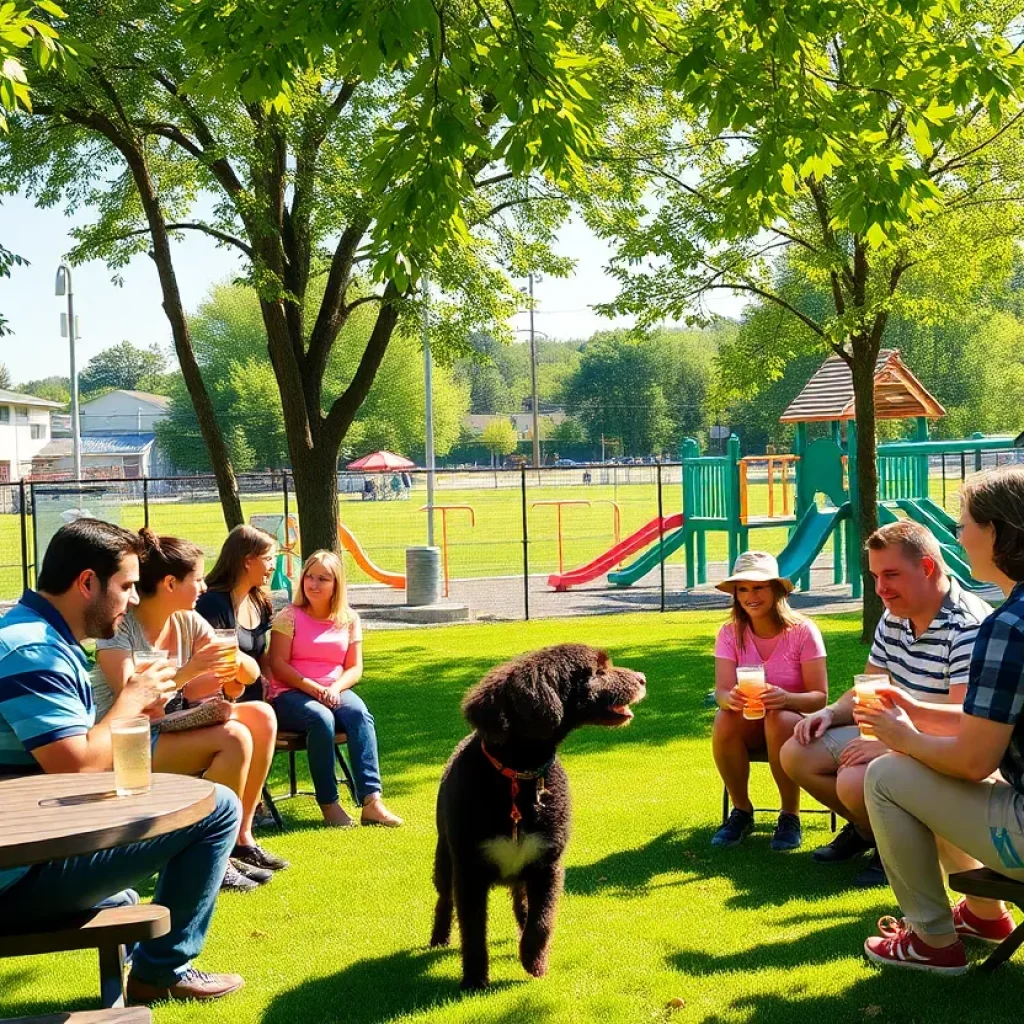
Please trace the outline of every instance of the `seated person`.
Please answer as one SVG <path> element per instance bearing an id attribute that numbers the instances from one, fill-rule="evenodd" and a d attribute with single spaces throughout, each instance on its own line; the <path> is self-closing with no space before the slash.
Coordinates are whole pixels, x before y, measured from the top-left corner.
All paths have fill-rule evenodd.
<path id="1" fill-rule="evenodd" d="M 779 577 L 777 561 L 768 553 L 750 551 L 738 557 L 732 575 L 717 586 L 733 596 L 731 619 L 720 628 L 715 650 L 715 696 L 718 706 L 712 734 L 715 763 L 735 806 L 727 821 L 712 839 L 712 846 L 737 845 L 753 829 L 754 815 L 748 789 L 751 752 L 765 749 L 779 791 L 782 809 L 771 845 L 774 850 L 796 849 L 802 840 L 799 812 L 800 789 L 782 770 L 778 754 L 803 714 L 821 708 L 827 700 L 827 675 L 824 643 L 817 625 L 791 609 L 786 598 L 792 589 L 791 581 Z M 738 666 L 762 666 L 768 689 L 761 699 L 764 711 L 760 719 L 743 718 L 744 699 L 736 688 Z"/>
<path id="2" fill-rule="evenodd" d="M 273 622 L 269 659 L 272 674 L 268 693 L 282 729 L 306 734 L 308 760 L 317 800 L 326 823 L 339 828 L 356 825 L 340 805 L 335 769 L 335 733 L 342 730 L 346 734 L 363 825 L 399 826 L 404 822 L 383 804 L 374 719 L 363 701 L 352 690 L 362 677 L 362 636 L 359 616 L 348 607 L 343 565 L 337 553 L 322 550 L 313 553 L 304 564 L 292 605 L 282 610 Z"/>
<path id="3" fill-rule="evenodd" d="M 867 939 L 864 952 L 873 962 L 952 975 L 966 972 L 967 962 L 962 936 L 998 943 L 1014 930 L 1013 919 L 1000 902 L 966 897 L 950 908 L 938 854 L 951 847 L 963 852 L 968 868 L 983 865 L 1018 882 L 1024 881 L 1024 466 L 1007 466 L 971 477 L 962 490 L 959 534 L 975 579 L 997 584 L 1007 599 L 978 629 L 963 706 L 933 703 L 896 686 L 883 691 L 886 708 L 857 708 L 856 717 L 870 726 L 886 748 L 900 753 L 878 757 L 867 768 L 865 790 L 869 819 L 885 869 L 904 919 L 884 918 L 879 922 L 881 935 Z"/>
<path id="4" fill-rule="evenodd" d="M 233 665 L 225 660 L 211 627 L 194 609 L 198 597 L 205 591 L 203 550 L 191 542 L 171 537 L 158 537 L 146 527 L 140 531 L 142 546 L 137 606 L 129 610 L 112 638 L 97 641 L 97 667 L 92 676 L 99 714 L 103 715 L 134 670 L 134 657 L 156 651 L 174 655 L 181 665 L 175 679 L 186 702 L 196 702 L 222 693 L 232 700 L 261 675 L 259 667 L 249 656 L 239 653 Z M 270 880 L 272 872 L 287 867 L 287 863 L 258 844 L 253 833 L 253 818 L 273 757 L 276 738 L 276 719 L 270 706 L 261 701 L 234 704 L 230 720 L 222 724 L 158 735 L 153 751 L 154 771 L 202 776 L 228 786 L 242 801 L 242 818 L 238 838 L 221 887 L 246 892 Z"/>
<path id="5" fill-rule="evenodd" d="M 270 534 L 248 525 L 239 525 L 230 532 L 212 569 L 205 579 L 206 590 L 197 601 L 196 610 L 214 629 L 236 629 L 240 654 L 252 660 L 259 670 L 259 675 L 247 685 L 238 700 L 243 702 L 264 699 L 266 654 L 273 613 L 271 602 L 266 590 L 273 574 L 276 554 L 276 541 Z"/>
<path id="6" fill-rule="evenodd" d="M 19 774 L 37 767 L 54 774 L 113 770 L 109 719 L 97 724 L 85 654 L 79 644 L 87 637 L 111 637 L 134 601 L 142 545 L 139 537 L 114 525 L 82 517 L 57 531 L 47 549 L 38 578 L 38 592 L 26 591 L 19 604 L 0 620 L 0 773 Z M 240 989 L 245 982 L 236 974 L 206 974 L 191 965 L 201 951 L 210 925 L 220 882 L 241 820 L 238 800 L 228 788 L 216 786 L 216 805 L 208 818 L 163 836 L 85 855 L 0 871 L 0 918 L 42 924 L 65 915 L 87 910 L 103 902 L 135 902 L 122 892 L 159 872 L 154 901 L 170 909 L 171 931 L 136 947 L 126 988 L 131 1002 L 146 1003 L 161 999 L 214 999 Z M 112 706 L 112 717 L 158 715 L 174 690 L 173 667 L 165 661 L 139 674 L 129 674 Z"/>
<path id="7" fill-rule="evenodd" d="M 979 624 L 991 611 L 984 601 L 961 588 L 947 573 L 936 538 L 924 526 L 906 520 L 880 527 L 866 542 L 871 574 L 885 610 L 876 630 L 865 673 L 886 675 L 903 691 L 930 701 L 961 703 L 966 689 L 971 652 Z M 862 739 L 853 719 L 853 689 L 849 689 L 835 702 L 800 722 L 782 752 L 782 764 L 788 775 L 806 791 L 849 822 L 831 843 L 812 851 L 812 858 L 823 863 L 844 862 L 875 847 L 864 801 L 864 776 L 868 763 L 886 750 L 872 739 Z M 887 884 L 877 850 L 866 867 L 853 882 L 862 887 Z M 946 862 L 955 869 L 957 852 L 949 849 Z"/>

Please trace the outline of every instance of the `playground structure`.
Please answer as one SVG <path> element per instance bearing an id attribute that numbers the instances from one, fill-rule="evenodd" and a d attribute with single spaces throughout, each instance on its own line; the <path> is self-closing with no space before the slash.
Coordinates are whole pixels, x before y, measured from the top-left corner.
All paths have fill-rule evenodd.
<path id="1" fill-rule="evenodd" d="M 856 424 L 854 420 L 852 378 L 846 362 L 830 356 L 780 418 L 795 425 L 793 454 L 740 457 L 739 438 L 730 437 L 724 456 L 701 455 L 696 439 L 685 439 L 682 448 L 682 514 L 657 517 L 584 566 L 550 575 L 547 583 L 560 592 L 607 574 L 608 582 L 614 587 L 630 587 L 681 548 L 685 548 L 687 589 L 707 582 L 707 535 L 715 532 L 726 533 L 730 570 L 740 552 L 750 549 L 751 530 L 785 527 L 790 537 L 778 557 L 781 572 L 803 590 L 809 589 L 811 567 L 831 537 L 834 583 L 849 583 L 854 599 L 863 595 L 860 557 L 863 535 L 857 509 Z M 1013 450 L 1014 437 L 986 437 L 978 433 L 968 440 L 929 441 L 928 423 L 946 412 L 899 358 L 898 350 L 883 350 L 879 355 L 874 379 L 877 419 L 915 419 L 917 440 L 878 445 L 878 521 L 883 524 L 907 517 L 927 527 L 938 539 L 949 571 L 967 590 L 989 590 L 973 578 L 956 537 L 954 520 L 930 496 L 929 459 L 938 456 L 960 456 L 962 477 L 970 456 L 974 468 L 980 468 L 981 453 Z M 768 515 L 749 515 L 747 484 L 749 468 L 766 463 L 768 484 Z M 808 440 L 809 423 L 828 424 L 829 435 Z M 622 557 L 642 552 L 634 562 L 617 571 L 609 571 Z M 779 474 L 781 514 L 776 516 L 775 473 Z M 793 469 L 793 510 L 790 514 L 789 468 Z"/>

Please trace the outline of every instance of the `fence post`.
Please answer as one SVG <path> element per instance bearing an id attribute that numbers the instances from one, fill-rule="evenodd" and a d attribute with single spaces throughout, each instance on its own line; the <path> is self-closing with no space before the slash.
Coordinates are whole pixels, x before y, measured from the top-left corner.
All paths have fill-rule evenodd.
<path id="1" fill-rule="evenodd" d="M 20 520 L 21 548 L 23 568 L 23 589 L 28 590 L 30 585 L 28 563 L 27 511 L 25 482 L 22 478 L 19 482 L 20 500 Z"/>
<path id="2" fill-rule="evenodd" d="M 664 523 L 662 481 L 662 466 L 660 462 L 656 466 L 657 493 L 658 505 L 659 531 L 659 557 L 660 579 L 660 611 L 665 612 L 665 586 L 666 570 L 664 554 Z"/>
<path id="3" fill-rule="evenodd" d="M 34 490 L 34 483 L 30 481 L 29 488 L 29 504 L 32 511 L 33 523 L 32 547 L 34 576 L 37 578 L 38 574 L 38 563 L 39 559 L 38 546 L 38 537 L 37 522 L 35 519 L 35 512 L 36 502 Z"/>
<path id="4" fill-rule="evenodd" d="M 286 546 L 289 538 L 288 528 L 289 506 L 288 477 L 287 470 L 282 470 L 283 509 L 284 515 L 284 526 L 283 535 Z"/>
<path id="5" fill-rule="evenodd" d="M 148 479 L 148 477 L 143 477 L 143 495 L 144 517 L 144 526 L 148 528 L 150 524 L 149 519 Z"/>
<path id="6" fill-rule="evenodd" d="M 521 481 L 522 530 L 523 542 L 523 573 L 524 595 L 524 620 L 528 621 L 530 617 L 529 610 L 529 571 L 528 538 L 527 489 L 525 464 L 520 465 Z"/>

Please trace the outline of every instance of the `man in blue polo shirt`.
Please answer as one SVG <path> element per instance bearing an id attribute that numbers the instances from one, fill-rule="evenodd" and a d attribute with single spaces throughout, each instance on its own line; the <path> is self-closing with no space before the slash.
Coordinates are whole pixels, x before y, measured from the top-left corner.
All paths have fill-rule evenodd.
<path id="1" fill-rule="evenodd" d="M 48 546 L 38 578 L 38 592 L 26 591 L 19 604 L 0 620 L 0 774 L 19 774 L 38 769 L 58 773 L 112 770 L 110 719 L 159 712 L 174 689 L 172 668 L 166 661 L 130 678 L 105 721 L 97 726 L 86 659 L 80 644 L 85 637 L 111 638 L 130 605 L 137 603 L 140 538 L 116 526 L 92 519 L 81 519 L 60 529 Z M 236 796 L 218 785 L 215 810 L 202 821 L 164 836 L 88 855 L 0 871 L 0 918 L 41 922 L 95 906 L 160 872 L 154 901 L 170 909 L 172 927 L 167 935 L 137 945 L 127 989 L 130 1002 L 144 1003 L 166 998 L 213 999 L 237 990 L 245 983 L 237 974 L 209 974 L 196 970 L 190 962 L 202 949 L 226 863 L 236 837 L 241 812 Z"/>

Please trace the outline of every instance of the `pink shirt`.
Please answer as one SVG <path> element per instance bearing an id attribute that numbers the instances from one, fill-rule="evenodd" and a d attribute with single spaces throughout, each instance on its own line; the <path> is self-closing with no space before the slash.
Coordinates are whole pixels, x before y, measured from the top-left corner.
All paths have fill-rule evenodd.
<path id="1" fill-rule="evenodd" d="M 348 622 L 337 626 L 333 621 L 314 619 L 301 608 L 290 604 L 278 614 L 271 630 L 293 637 L 289 664 L 305 677 L 326 687 L 341 677 L 350 647 L 362 640 L 361 625 L 358 615 L 350 610 Z M 292 687 L 272 677 L 268 683 L 268 701 Z"/>
<path id="2" fill-rule="evenodd" d="M 826 657 L 826 652 L 819 628 L 811 620 L 804 620 L 774 638 L 764 639 L 756 637 L 749 628 L 744 631 L 744 644 L 742 650 L 738 649 L 734 625 L 730 622 L 723 625 L 718 634 L 714 653 L 716 658 L 726 659 L 739 665 L 764 666 L 766 683 L 790 692 L 804 692 L 802 666 L 804 662 Z"/>

